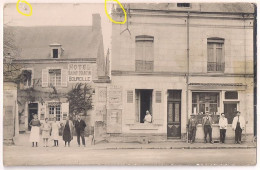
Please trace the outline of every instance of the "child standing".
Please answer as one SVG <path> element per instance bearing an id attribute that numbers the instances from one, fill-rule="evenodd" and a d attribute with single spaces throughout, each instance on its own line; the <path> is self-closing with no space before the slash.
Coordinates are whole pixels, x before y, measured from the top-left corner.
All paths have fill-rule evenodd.
<path id="1" fill-rule="evenodd" d="M 31 127 L 30 139 L 29 139 L 31 143 L 32 141 L 32 147 L 36 146 L 37 148 L 37 143 L 39 142 L 40 134 L 40 128 L 39 128 L 41 125 L 40 120 L 39 122 L 37 114 L 33 114 L 33 118 L 30 122 L 29 124 Z"/>
<path id="2" fill-rule="evenodd" d="M 44 147 L 48 147 L 48 139 L 50 138 L 50 134 L 51 126 L 48 122 L 48 118 L 45 118 L 45 121 L 42 126 L 42 136 L 44 144 Z"/>
<path id="3" fill-rule="evenodd" d="M 60 126 L 59 122 L 56 121 L 56 117 L 54 117 L 54 122 L 53 122 L 51 127 L 52 131 L 51 132 L 51 136 L 54 141 L 54 145 L 55 147 L 59 145 L 58 144 L 59 132 Z"/>

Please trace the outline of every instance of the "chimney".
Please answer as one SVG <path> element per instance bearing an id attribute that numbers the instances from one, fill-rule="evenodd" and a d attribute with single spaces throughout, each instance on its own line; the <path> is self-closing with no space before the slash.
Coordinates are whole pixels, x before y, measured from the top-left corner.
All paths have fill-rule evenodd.
<path id="1" fill-rule="evenodd" d="M 101 29 L 101 19 L 100 14 L 92 14 L 92 31 L 95 29 L 99 29 L 97 30 Z"/>

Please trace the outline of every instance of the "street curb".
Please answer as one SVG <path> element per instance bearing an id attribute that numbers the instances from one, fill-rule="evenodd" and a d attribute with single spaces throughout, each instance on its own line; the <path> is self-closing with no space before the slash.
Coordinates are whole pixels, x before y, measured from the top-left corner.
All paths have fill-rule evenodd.
<path id="1" fill-rule="evenodd" d="M 123 149 L 252 149 L 257 147 L 253 146 L 239 147 L 191 147 L 187 146 L 189 147 L 133 147 L 135 148 L 131 147 L 116 147 L 100 148 L 92 148 L 95 149 L 106 149 L 110 150 Z"/>

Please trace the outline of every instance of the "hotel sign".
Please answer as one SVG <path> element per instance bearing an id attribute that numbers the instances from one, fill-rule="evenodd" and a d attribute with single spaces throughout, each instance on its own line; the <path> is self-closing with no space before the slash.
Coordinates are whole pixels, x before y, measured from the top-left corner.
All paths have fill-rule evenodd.
<path id="1" fill-rule="evenodd" d="M 89 64 L 85 63 L 74 63 L 72 64 L 68 64 L 68 82 L 71 83 L 88 83 L 92 81 L 92 73 L 91 66 Z"/>

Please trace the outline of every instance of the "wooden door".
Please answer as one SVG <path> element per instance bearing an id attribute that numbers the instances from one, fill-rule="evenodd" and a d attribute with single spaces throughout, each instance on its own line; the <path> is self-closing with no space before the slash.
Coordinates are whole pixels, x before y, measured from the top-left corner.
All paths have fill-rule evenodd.
<path id="1" fill-rule="evenodd" d="M 173 102 L 168 102 L 167 113 L 167 137 L 170 138 L 181 138 L 181 102 L 176 102 L 177 101 Z"/>
<path id="2" fill-rule="evenodd" d="M 237 103 L 227 103 L 225 104 L 224 105 L 224 112 L 226 117 L 228 121 L 228 124 L 232 124 L 233 119 L 236 115 L 237 107 Z"/>

